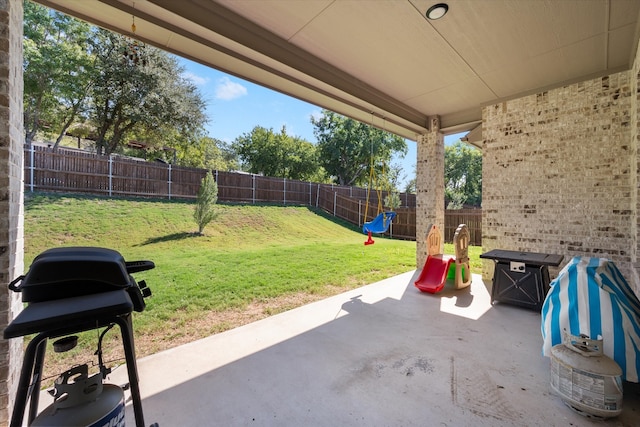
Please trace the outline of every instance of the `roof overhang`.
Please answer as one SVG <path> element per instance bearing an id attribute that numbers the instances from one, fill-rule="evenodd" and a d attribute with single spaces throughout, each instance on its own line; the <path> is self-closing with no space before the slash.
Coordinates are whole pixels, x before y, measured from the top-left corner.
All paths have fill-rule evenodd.
<path id="1" fill-rule="evenodd" d="M 449 13 L 434 22 L 426 18 L 425 11 L 437 1 L 416 0 L 371 2 L 344 0 L 291 1 L 219 0 L 36 0 L 42 4 L 111 30 L 132 36 L 150 44 L 255 83 L 387 130 L 412 140 L 429 130 L 430 117 L 440 116 L 441 132 L 454 133 L 473 130 L 480 123 L 483 106 L 570 83 L 630 69 L 638 45 L 640 2 L 632 0 L 563 1 L 448 0 Z M 132 35 L 131 24 L 135 14 L 136 32 Z"/>

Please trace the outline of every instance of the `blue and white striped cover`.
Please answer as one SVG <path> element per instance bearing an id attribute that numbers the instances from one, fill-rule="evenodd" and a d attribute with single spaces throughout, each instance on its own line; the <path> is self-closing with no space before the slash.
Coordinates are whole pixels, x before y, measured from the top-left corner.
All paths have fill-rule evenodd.
<path id="1" fill-rule="evenodd" d="M 551 288 L 543 304 L 541 329 L 543 340 L 543 356 L 550 356 L 552 346 L 562 343 L 562 331 L 565 327 L 572 335 L 584 334 L 593 339 L 603 339 L 603 353 L 616 361 L 622 369 L 622 378 L 627 381 L 638 382 L 638 372 L 640 372 L 640 302 L 620 272 L 612 261 L 602 258 L 574 257 L 562 270 L 558 276 L 551 284 Z"/>

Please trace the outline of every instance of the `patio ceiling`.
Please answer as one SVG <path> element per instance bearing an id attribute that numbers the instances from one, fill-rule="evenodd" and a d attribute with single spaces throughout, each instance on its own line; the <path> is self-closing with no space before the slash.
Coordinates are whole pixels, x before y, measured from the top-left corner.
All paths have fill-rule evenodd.
<path id="1" fill-rule="evenodd" d="M 131 35 L 132 14 L 136 16 L 135 37 L 166 50 L 247 80 L 396 133 L 413 141 L 429 128 L 430 117 L 439 115 L 443 133 L 470 131 L 480 124 L 482 106 L 630 68 L 638 44 L 640 1 L 633 0 L 446 0 L 450 11 L 442 18 L 431 22 L 424 14 L 437 0 L 386 0 L 372 1 L 350 0 L 180 0 L 36 0 L 42 4 L 120 33 Z"/>

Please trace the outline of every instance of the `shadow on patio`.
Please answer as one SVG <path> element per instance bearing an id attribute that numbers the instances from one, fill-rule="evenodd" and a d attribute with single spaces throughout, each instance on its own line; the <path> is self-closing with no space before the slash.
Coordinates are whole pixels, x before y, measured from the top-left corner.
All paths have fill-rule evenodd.
<path id="1" fill-rule="evenodd" d="M 208 425 L 233 426 L 315 426 L 338 425 L 389 426 L 533 426 L 638 425 L 640 417 L 639 387 L 626 383 L 624 409 L 619 417 L 605 421 L 593 420 L 575 413 L 549 391 L 549 359 L 541 356 L 540 314 L 536 312 L 503 304 L 490 305 L 489 286 L 476 275 L 470 289 L 456 291 L 447 289 L 436 295 L 420 293 L 412 284 L 417 275 L 413 271 L 139 360 L 145 423 L 158 422 L 161 427 Z M 126 381 L 126 370 L 120 367 L 110 379 L 116 383 Z M 133 410 L 127 407 L 127 425 L 134 425 Z"/>

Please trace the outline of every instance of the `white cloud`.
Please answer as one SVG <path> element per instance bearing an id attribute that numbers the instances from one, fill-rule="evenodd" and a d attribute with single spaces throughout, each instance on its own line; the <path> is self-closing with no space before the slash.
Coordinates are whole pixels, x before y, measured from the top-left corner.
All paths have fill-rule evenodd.
<path id="1" fill-rule="evenodd" d="M 209 80 L 207 77 L 203 77 L 188 71 L 186 71 L 182 73 L 182 75 L 185 79 L 189 80 L 194 84 L 198 86 L 202 86 L 206 84 Z"/>
<path id="2" fill-rule="evenodd" d="M 227 77 L 224 77 L 219 80 L 217 85 L 215 89 L 215 98 L 223 100 L 231 100 L 247 95 L 247 89 L 239 83 L 233 82 Z"/>

